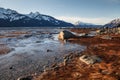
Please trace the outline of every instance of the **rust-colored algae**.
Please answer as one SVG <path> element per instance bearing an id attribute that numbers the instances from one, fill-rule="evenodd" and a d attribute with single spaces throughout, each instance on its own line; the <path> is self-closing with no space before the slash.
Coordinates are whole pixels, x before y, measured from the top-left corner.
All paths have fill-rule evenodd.
<path id="1" fill-rule="evenodd" d="M 92 64 L 94 65 L 88 65 L 84 63 L 79 60 L 79 55 L 73 54 L 71 54 L 76 56 L 73 58 L 64 65 L 64 63 L 59 64 L 57 68 L 46 71 L 39 75 L 35 76 L 34 75 L 34 80 L 119 80 L 120 78 L 120 36 L 119 34 L 115 35 L 114 34 L 110 34 L 108 35 L 112 36 L 112 40 L 105 39 L 101 39 L 102 34 L 94 37 L 87 38 L 71 39 L 70 38 L 69 42 L 74 43 L 80 44 L 87 46 L 87 49 L 84 51 L 80 53 L 83 54 L 87 54 L 96 55 L 103 60 L 101 61 L 103 62 Z M 79 30 L 74 29 L 71 31 L 78 32 L 87 32 L 88 30 L 87 31 L 85 30 L 80 31 L 80 28 Z"/>

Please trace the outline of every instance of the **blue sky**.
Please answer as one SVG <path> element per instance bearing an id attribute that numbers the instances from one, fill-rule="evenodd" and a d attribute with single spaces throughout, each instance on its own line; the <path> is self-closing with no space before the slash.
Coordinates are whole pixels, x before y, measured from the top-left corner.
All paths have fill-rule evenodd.
<path id="1" fill-rule="evenodd" d="M 35 12 L 37 11 L 41 13 L 41 14 L 45 14 L 50 15 L 59 19 L 60 19 L 74 23 L 79 20 L 79 21 L 92 23 L 99 24 L 104 24 L 112 20 L 112 19 L 119 18 L 120 18 L 120 0 L 0 0 L 0 7 L 9 8 L 17 11 L 24 14 L 27 14 L 31 12 Z"/>

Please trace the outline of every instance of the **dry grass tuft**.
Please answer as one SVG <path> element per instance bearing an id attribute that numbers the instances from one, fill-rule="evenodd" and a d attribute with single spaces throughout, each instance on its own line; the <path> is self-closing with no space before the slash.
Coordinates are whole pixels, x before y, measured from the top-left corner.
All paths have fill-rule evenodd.
<path id="1" fill-rule="evenodd" d="M 6 54 L 10 52 L 12 50 L 5 44 L 0 44 L 0 54 Z"/>

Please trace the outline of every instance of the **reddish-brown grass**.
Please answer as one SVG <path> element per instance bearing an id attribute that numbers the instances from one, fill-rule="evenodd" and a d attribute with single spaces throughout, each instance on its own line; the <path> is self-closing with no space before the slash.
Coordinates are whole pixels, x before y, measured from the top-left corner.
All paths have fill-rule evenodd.
<path id="1" fill-rule="evenodd" d="M 72 43 L 76 43 L 78 44 L 87 46 L 87 49 L 84 51 L 80 53 L 83 54 L 89 54 L 96 55 L 102 59 L 102 61 L 101 63 L 97 63 L 91 66 L 89 65 L 87 65 L 79 60 L 79 56 L 78 56 L 74 58 L 66 65 L 60 65 L 58 69 L 54 70 L 52 70 L 45 72 L 42 74 L 38 76 L 35 76 L 34 80 L 120 80 L 120 37 L 119 33 L 118 35 L 111 34 L 112 38 L 112 40 L 107 40 L 99 38 L 102 36 L 102 35 L 89 38 L 84 38 L 74 39 L 68 40 Z M 83 32 L 87 32 L 90 30 L 79 30 L 73 29 L 72 31 L 80 33 Z"/>
<path id="2" fill-rule="evenodd" d="M 0 44 L 0 54 L 6 54 L 10 52 L 11 50 L 8 46 L 4 44 Z"/>

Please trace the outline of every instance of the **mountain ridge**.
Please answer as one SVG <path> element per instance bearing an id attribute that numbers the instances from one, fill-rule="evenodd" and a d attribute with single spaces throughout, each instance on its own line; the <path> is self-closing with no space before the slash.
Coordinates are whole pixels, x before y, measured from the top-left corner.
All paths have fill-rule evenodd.
<path id="1" fill-rule="evenodd" d="M 97 28 L 102 27 L 102 25 L 98 25 L 90 23 L 80 22 L 82 21 L 77 21 L 75 24 L 75 26 L 82 28 Z"/>
<path id="2" fill-rule="evenodd" d="M 61 26 L 65 27 L 70 26 L 74 26 L 74 25 L 68 22 L 67 22 L 60 20 L 57 19 L 48 15 L 40 14 L 39 12 L 33 13 L 32 12 L 29 14 L 21 14 L 14 10 L 8 9 L 0 8 L 0 25 L 1 23 L 0 27 L 13 27 L 11 26 L 20 27 L 25 27 L 23 26 L 27 27 L 31 27 L 32 25 L 32 27 L 47 26 Z"/>
<path id="3" fill-rule="evenodd" d="M 120 18 L 116 18 L 118 19 L 115 19 L 104 25 L 104 27 L 106 27 L 111 28 L 120 26 Z"/>
<path id="4" fill-rule="evenodd" d="M 104 25 L 97 25 L 90 23 L 81 22 L 79 21 L 75 23 L 77 24 L 73 24 L 62 20 L 59 20 L 51 16 L 43 14 L 38 13 L 40 12 L 34 12 L 36 13 L 31 12 L 28 14 L 23 14 L 19 13 L 16 11 L 15 10 L 2 8 L 0 6 L 0 27 L 71 27 L 86 28 L 97 28 L 104 27 L 108 27 L 110 28 L 115 27 L 119 25 L 120 25 L 120 18 L 115 19 L 108 23 Z"/>

